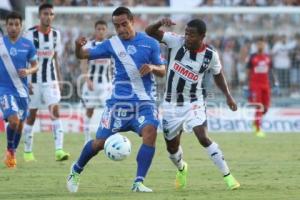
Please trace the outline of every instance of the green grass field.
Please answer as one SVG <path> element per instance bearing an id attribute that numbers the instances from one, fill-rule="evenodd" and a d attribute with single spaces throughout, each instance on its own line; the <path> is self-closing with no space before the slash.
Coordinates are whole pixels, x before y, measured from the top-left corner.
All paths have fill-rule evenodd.
<path id="1" fill-rule="evenodd" d="M 71 152 L 71 160 L 60 162 L 54 161 L 54 144 L 52 134 L 36 134 L 34 150 L 38 162 L 25 163 L 22 158 L 23 144 L 19 147 L 17 168 L 12 170 L 5 168 L 3 163 L 0 164 L 0 200 L 18 199 L 55 200 L 68 200 L 116 199 L 129 200 L 137 199 L 152 200 L 189 200 L 230 200 L 234 199 L 269 200 L 274 199 L 283 200 L 300 200 L 300 134 L 271 134 L 265 139 L 257 138 L 249 134 L 211 134 L 212 138 L 219 143 L 232 172 L 241 184 L 241 189 L 234 191 L 228 191 L 219 172 L 192 135 L 187 134 L 182 137 L 185 159 L 189 164 L 189 170 L 188 187 L 183 191 L 174 191 L 175 168 L 168 159 L 161 133 L 158 138 L 156 153 L 152 166 L 145 183 L 149 187 L 155 191 L 150 194 L 131 193 L 130 189 L 136 168 L 135 157 L 141 140 L 133 134 L 126 133 L 133 145 L 133 152 L 129 159 L 121 162 L 114 162 L 109 160 L 101 153 L 90 162 L 81 176 L 79 192 L 71 195 L 66 188 L 66 179 L 71 163 L 79 156 L 83 142 L 83 135 L 75 134 L 67 134 L 65 138 L 65 149 Z M 6 142 L 5 135 L 0 133 L 0 150 L 4 153 Z"/>

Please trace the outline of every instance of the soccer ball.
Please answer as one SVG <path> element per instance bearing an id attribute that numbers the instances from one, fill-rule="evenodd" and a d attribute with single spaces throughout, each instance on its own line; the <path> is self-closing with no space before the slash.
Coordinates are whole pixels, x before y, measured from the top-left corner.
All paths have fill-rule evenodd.
<path id="1" fill-rule="evenodd" d="M 115 134 L 106 139 L 104 146 L 104 152 L 106 156 L 110 159 L 114 161 L 119 161 L 123 160 L 129 156 L 131 152 L 131 145 L 130 140 L 126 137 L 118 133 Z"/>

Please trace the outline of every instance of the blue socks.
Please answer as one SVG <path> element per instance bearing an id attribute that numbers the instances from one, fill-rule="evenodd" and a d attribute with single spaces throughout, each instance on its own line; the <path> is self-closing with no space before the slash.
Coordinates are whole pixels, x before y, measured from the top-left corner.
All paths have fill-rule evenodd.
<path id="1" fill-rule="evenodd" d="M 7 135 L 7 149 L 9 150 L 13 150 L 15 149 L 14 142 L 15 134 L 15 130 L 12 129 L 8 123 L 6 131 Z"/>
<path id="2" fill-rule="evenodd" d="M 15 132 L 14 141 L 14 148 L 17 149 L 20 142 L 21 137 L 21 133 L 19 133 Z"/>
<path id="3" fill-rule="evenodd" d="M 93 140 L 89 140 L 91 141 L 87 142 L 82 151 L 80 156 L 78 160 L 73 166 L 73 171 L 80 174 L 83 170 L 84 167 L 92 157 L 94 157 L 100 151 L 94 151 L 92 147 L 92 144 Z"/>
<path id="4" fill-rule="evenodd" d="M 140 148 L 136 158 L 137 164 L 137 172 L 135 182 L 143 182 L 144 179 L 147 173 L 149 168 L 150 168 L 155 151 L 155 147 L 147 146 L 149 145 L 142 144 Z"/>

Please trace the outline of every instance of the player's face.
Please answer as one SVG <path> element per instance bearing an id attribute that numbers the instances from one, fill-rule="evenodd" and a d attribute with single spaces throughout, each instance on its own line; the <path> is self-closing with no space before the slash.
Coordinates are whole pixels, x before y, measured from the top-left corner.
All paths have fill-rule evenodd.
<path id="1" fill-rule="evenodd" d="M 127 40 L 132 38 L 133 36 L 134 38 L 135 33 L 133 20 L 128 19 L 127 15 L 125 14 L 117 16 L 113 16 L 112 20 L 116 31 L 118 35 L 121 39 Z"/>
<path id="2" fill-rule="evenodd" d="M 107 34 L 107 26 L 102 24 L 98 24 L 95 28 L 95 34 L 96 40 L 101 40 L 105 39 L 105 38 Z"/>
<path id="3" fill-rule="evenodd" d="M 187 49 L 192 50 L 196 50 L 200 48 L 204 37 L 204 35 L 200 35 L 195 27 L 186 27 L 185 32 L 185 45 Z"/>
<path id="4" fill-rule="evenodd" d="M 22 25 L 20 19 L 8 19 L 7 24 L 6 22 L 6 27 L 8 35 L 10 38 L 14 39 L 18 37 L 21 31 Z"/>
<path id="5" fill-rule="evenodd" d="M 46 8 L 42 10 L 41 9 L 40 16 L 40 21 L 41 25 L 47 27 L 51 26 L 52 23 L 54 19 L 54 12 L 52 8 Z"/>
<path id="6" fill-rule="evenodd" d="M 256 45 L 257 45 L 257 48 L 259 52 L 263 52 L 265 47 L 265 42 L 261 40 L 259 41 L 258 41 Z"/>

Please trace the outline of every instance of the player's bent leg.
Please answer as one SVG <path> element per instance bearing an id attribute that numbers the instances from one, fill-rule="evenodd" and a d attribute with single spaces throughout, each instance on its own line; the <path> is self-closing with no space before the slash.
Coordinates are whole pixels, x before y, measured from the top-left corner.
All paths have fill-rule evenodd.
<path id="1" fill-rule="evenodd" d="M 151 165 L 155 152 L 155 143 L 157 135 L 156 128 L 155 126 L 151 125 L 145 125 L 141 131 L 141 135 L 143 139 L 143 143 L 140 148 L 136 158 L 137 164 L 137 172 L 135 180 L 131 189 L 134 192 L 152 192 L 152 189 L 149 188 L 144 185 L 143 182 Z"/>
<path id="2" fill-rule="evenodd" d="M 14 142 L 15 134 L 17 130 L 20 123 L 20 121 L 17 115 L 15 114 L 8 117 L 8 123 L 6 131 L 7 135 L 7 150 L 5 156 L 4 162 L 7 167 L 13 169 L 11 168 L 15 168 L 17 163 L 15 152 Z"/>
<path id="3" fill-rule="evenodd" d="M 34 123 L 35 123 L 37 113 L 38 109 L 36 108 L 29 110 L 29 114 L 26 120 L 26 122 L 23 130 L 24 138 L 24 152 L 23 157 L 26 162 L 35 161 L 35 159 L 32 149 L 33 151 L 33 138 L 34 136 L 32 131 Z"/>
<path id="4" fill-rule="evenodd" d="M 105 141 L 105 139 L 94 139 L 96 140 L 91 140 L 87 143 L 85 145 L 78 160 L 73 164 L 72 164 L 70 172 L 67 178 L 67 188 L 69 191 L 70 192 L 76 192 L 78 191 L 79 183 L 80 178 L 79 177 L 84 168 L 91 158 L 98 154 L 99 151 L 103 150 Z"/>
<path id="5" fill-rule="evenodd" d="M 206 122 L 205 124 L 198 126 L 194 127 L 193 129 L 195 134 L 199 141 L 206 150 L 208 155 L 219 170 L 223 175 L 224 176 L 224 180 L 228 188 L 234 190 L 232 189 L 236 189 L 241 186 L 240 185 L 232 175 L 230 172 L 229 168 L 224 158 L 223 153 L 216 142 L 211 141 L 207 135 L 207 129 Z"/>
<path id="6" fill-rule="evenodd" d="M 180 133 L 173 138 L 174 139 L 168 140 L 166 137 L 165 139 L 167 147 L 167 151 L 169 152 L 169 157 L 170 159 L 177 168 L 178 169 L 176 174 L 175 183 L 175 188 L 178 189 L 183 189 L 186 187 L 187 183 L 188 165 L 183 159 L 183 152 L 181 147 L 180 144 L 181 130 Z"/>

